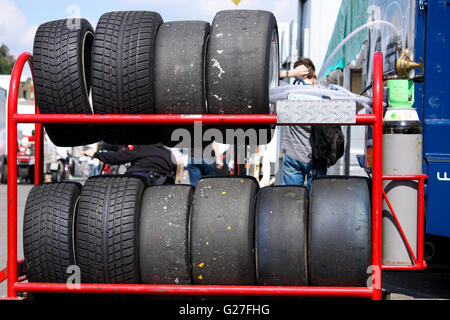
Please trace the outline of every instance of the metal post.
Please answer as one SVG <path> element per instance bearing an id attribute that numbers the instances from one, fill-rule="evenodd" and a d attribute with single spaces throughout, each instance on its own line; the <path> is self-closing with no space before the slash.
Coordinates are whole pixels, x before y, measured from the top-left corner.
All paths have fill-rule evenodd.
<path id="1" fill-rule="evenodd" d="M 42 184 L 44 181 L 44 141 L 44 132 L 42 123 L 35 123 L 35 185 Z M 33 63 L 31 57 L 28 61 L 31 69 L 33 81 L 34 83 Z M 36 99 L 35 100 L 35 114 L 40 114 Z"/>
<path id="2" fill-rule="evenodd" d="M 43 160 L 44 156 L 43 152 L 44 146 L 44 139 L 43 128 L 42 124 L 36 122 L 35 127 L 35 173 L 34 171 L 35 177 L 35 185 L 41 184 L 44 182 L 43 175 L 43 165 L 44 161 Z M 36 105 L 36 114 L 38 114 L 38 108 Z"/>
<path id="3" fill-rule="evenodd" d="M 17 104 L 21 73 L 26 62 L 30 62 L 31 57 L 31 53 L 23 53 L 18 58 L 16 62 L 11 76 L 8 100 L 8 170 L 7 197 L 8 201 L 7 210 L 7 246 L 8 250 L 7 259 L 8 276 L 7 285 L 7 294 L 9 298 L 17 298 L 17 293 L 14 286 L 17 281 L 17 122 L 14 117 L 17 112 Z"/>
<path id="4" fill-rule="evenodd" d="M 382 117 L 383 113 L 383 56 L 381 52 L 376 52 L 374 57 L 373 76 L 373 112 L 376 117 L 375 123 L 373 125 L 373 164 L 372 187 L 372 272 L 373 280 L 372 284 L 373 288 L 372 299 L 377 300 L 381 300 L 382 289 L 381 287 L 382 281 L 381 277 L 382 259 L 382 145 L 383 123 Z"/>

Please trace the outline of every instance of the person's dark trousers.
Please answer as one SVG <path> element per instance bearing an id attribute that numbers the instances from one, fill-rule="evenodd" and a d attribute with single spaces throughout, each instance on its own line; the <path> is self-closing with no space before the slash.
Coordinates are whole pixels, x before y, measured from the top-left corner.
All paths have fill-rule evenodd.
<path id="1" fill-rule="evenodd" d="M 211 163 L 208 163 L 203 160 L 195 159 L 191 159 L 190 163 L 187 167 L 189 174 L 190 181 L 191 185 L 195 187 L 196 186 L 199 179 L 204 176 L 216 175 L 217 170 L 215 162 Z"/>
<path id="2" fill-rule="evenodd" d="M 135 176 L 141 178 L 146 182 L 146 186 L 154 186 L 168 184 L 173 184 L 175 180 L 171 177 L 163 175 L 155 174 L 153 174 L 149 172 L 141 171 L 143 172 L 136 172 L 126 173 L 126 175 L 131 176 Z"/>

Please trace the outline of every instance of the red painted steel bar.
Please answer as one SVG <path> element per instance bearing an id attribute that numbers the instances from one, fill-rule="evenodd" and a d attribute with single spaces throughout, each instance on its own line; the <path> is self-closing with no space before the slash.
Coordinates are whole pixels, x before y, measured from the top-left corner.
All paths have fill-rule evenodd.
<path id="1" fill-rule="evenodd" d="M 4 269 L 0 270 L 0 283 L 7 279 L 8 277 L 8 270 L 6 266 Z"/>
<path id="2" fill-rule="evenodd" d="M 372 248 L 373 284 L 374 288 L 372 296 L 373 300 L 381 300 L 382 294 L 381 281 L 381 272 L 377 272 L 382 267 L 382 145 L 383 123 L 382 117 L 383 111 L 383 56 L 381 52 L 376 52 L 374 56 L 373 75 L 373 113 L 377 116 L 373 126 L 373 157 L 372 180 Z"/>
<path id="3" fill-rule="evenodd" d="M 42 123 L 35 122 L 35 173 L 34 171 L 35 178 L 35 185 L 43 184 L 44 180 L 44 168 L 43 170 L 44 164 L 44 132 Z M 39 110 L 36 101 L 35 112 L 37 114 L 39 114 Z M 34 80 L 34 74 L 33 77 Z"/>
<path id="4" fill-rule="evenodd" d="M 428 176 L 424 174 L 415 174 L 413 175 L 383 175 L 382 178 L 384 180 L 422 180 L 422 181 L 428 178 Z"/>
<path id="5" fill-rule="evenodd" d="M 135 115 L 125 114 L 103 115 L 79 115 L 69 114 L 65 115 L 57 114 L 41 114 L 37 115 L 27 114 L 16 114 L 12 116 L 17 123 L 31 123 L 62 124 L 66 123 L 89 124 L 157 124 L 161 125 L 170 124 L 192 124 L 195 122 L 200 122 L 203 124 L 265 124 L 290 125 L 286 123 L 277 123 L 277 115 L 248 115 L 184 115 L 180 114 L 160 115 Z M 369 115 L 356 115 L 356 124 L 372 124 L 375 120 L 375 115 L 367 114 Z"/>
<path id="6" fill-rule="evenodd" d="M 8 272 L 7 287 L 7 291 L 8 297 L 15 298 L 17 295 L 14 286 L 17 280 L 17 123 L 14 118 L 14 115 L 17 114 L 17 107 L 20 79 L 24 65 L 28 62 L 32 67 L 32 55 L 29 53 L 23 53 L 18 58 L 15 63 L 11 77 L 8 98 L 8 161 L 7 202 L 7 233 L 7 246 L 8 250 L 7 257 L 7 268 Z"/>
<path id="7" fill-rule="evenodd" d="M 418 244 L 417 254 L 418 256 L 418 263 L 422 266 L 421 270 L 426 269 L 427 266 L 423 256 L 424 237 L 425 231 L 425 225 L 424 206 L 425 208 L 424 199 L 424 190 L 425 178 L 419 180 L 418 197 L 418 240 L 417 238 Z"/>
<path id="8" fill-rule="evenodd" d="M 382 268 L 383 271 L 420 271 L 426 269 L 427 265 L 425 261 L 423 261 L 422 264 L 419 263 L 411 265 L 383 265 Z"/>
<path id="9" fill-rule="evenodd" d="M 410 256 L 412 257 L 414 264 L 415 265 L 419 264 L 418 263 L 412 249 L 400 223 L 390 202 L 384 190 L 382 190 L 383 197 L 387 204 L 394 219 L 394 220 L 402 239 L 405 243 Z"/>
<path id="10" fill-rule="evenodd" d="M 285 286 L 235 286 L 213 285 L 136 285 L 114 284 L 78 284 L 42 283 L 15 283 L 15 290 L 23 292 L 54 292 L 77 293 L 102 293 L 107 294 L 111 293 L 122 294 L 148 294 L 169 295 L 173 294 L 178 295 L 218 295 L 241 296 L 296 296 L 300 295 L 315 296 L 326 296 L 371 297 L 372 293 L 372 289 L 367 287 L 307 287 Z"/>

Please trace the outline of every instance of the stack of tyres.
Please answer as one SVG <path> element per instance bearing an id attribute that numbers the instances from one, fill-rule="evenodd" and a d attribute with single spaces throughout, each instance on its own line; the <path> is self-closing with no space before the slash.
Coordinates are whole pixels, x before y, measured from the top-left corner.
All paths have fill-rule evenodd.
<path id="1" fill-rule="evenodd" d="M 366 178 L 325 178 L 314 181 L 310 196 L 305 188 L 297 186 L 277 186 L 260 189 L 256 179 L 244 176 L 202 178 L 195 189 L 185 185 L 146 186 L 145 182 L 136 177 L 113 175 L 90 177 L 83 186 L 76 183 L 52 183 L 34 186 L 27 200 L 24 221 L 24 250 L 29 282 L 67 282 L 67 267 L 77 265 L 82 283 L 111 283 L 253 285 L 324 285 L 347 286 L 365 285 L 367 268 L 370 264 L 370 193 Z M 86 20 L 81 19 L 79 29 L 70 29 L 65 20 L 50 22 L 40 27 L 35 39 L 34 66 L 37 102 L 42 113 L 114 114 L 270 114 L 268 92 L 278 81 L 278 38 L 276 21 L 272 13 L 263 11 L 233 10 L 219 12 L 211 25 L 201 21 L 164 22 L 158 13 L 145 11 L 123 11 L 106 13 L 100 19 L 95 32 Z M 174 128 L 150 125 L 129 126 L 46 125 L 46 131 L 56 145 L 78 145 L 103 140 L 113 144 L 148 144 L 162 142 L 171 145 Z M 89 91 L 91 87 L 93 105 L 89 104 Z"/>
<path id="2" fill-rule="evenodd" d="M 367 179 L 359 177 L 339 177 L 321 178 L 314 181 L 310 198 L 306 188 L 299 186 L 276 186 L 259 189 L 258 182 L 251 176 L 206 177 L 200 180 L 196 188 L 186 185 L 145 186 L 145 182 L 138 178 L 127 176 L 97 176 L 89 178 L 83 186 L 72 182 L 50 183 L 34 186 L 27 199 L 24 221 L 24 251 L 28 272 L 28 280 L 32 282 L 66 282 L 69 278 L 68 268 L 79 269 L 81 283 L 168 284 L 294 286 L 364 286 L 369 276 L 367 272 L 370 264 L 370 196 Z"/>
<path id="3" fill-rule="evenodd" d="M 278 36 L 275 16 L 272 13 L 260 10 L 231 10 L 218 12 L 211 25 L 204 21 L 174 21 L 165 23 L 159 14 L 151 11 L 116 11 L 102 14 L 95 31 L 86 19 L 52 21 L 41 25 L 36 34 L 33 49 L 36 98 L 40 113 L 52 114 L 267 114 L 271 112 L 269 107 L 269 89 L 279 84 Z M 59 124 L 45 125 L 49 137 L 56 146 L 73 146 L 90 144 L 101 140 L 111 144 L 152 144 L 161 142 L 171 147 L 184 142 L 186 147 L 192 147 L 192 143 L 184 139 L 186 131 L 176 132 L 177 127 L 156 125 L 102 125 L 102 126 Z M 264 144 L 270 142 L 270 128 L 264 127 L 262 138 L 248 139 L 247 144 Z M 224 131 L 210 138 L 224 143 Z M 191 137 L 193 134 L 192 125 L 184 128 Z M 227 129 L 222 126 L 215 129 Z"/>

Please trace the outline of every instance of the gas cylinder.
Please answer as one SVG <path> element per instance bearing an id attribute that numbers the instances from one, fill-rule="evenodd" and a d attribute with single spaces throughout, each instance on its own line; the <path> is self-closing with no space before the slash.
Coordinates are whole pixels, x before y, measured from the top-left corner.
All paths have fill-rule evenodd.
<path id="1" fill-rule="evenodd" d="M 383 123 L 383 175 L 410 175 L 422 173 L 422 127 L 417 112 L 413 107 L 414 99 L 414 83 L 410 80 L 388 80 L 389 94 L 389 107 L 386 111 Z M 388 199 L 415 257 L 417 252 L 418 202 L 418 181 L 384 180 L 383 187 Z M 382 259 L 384 265 L 409 265 L 414 263 L 403 239 L 387 202 L 383 200 L 383 236 Z"/>

